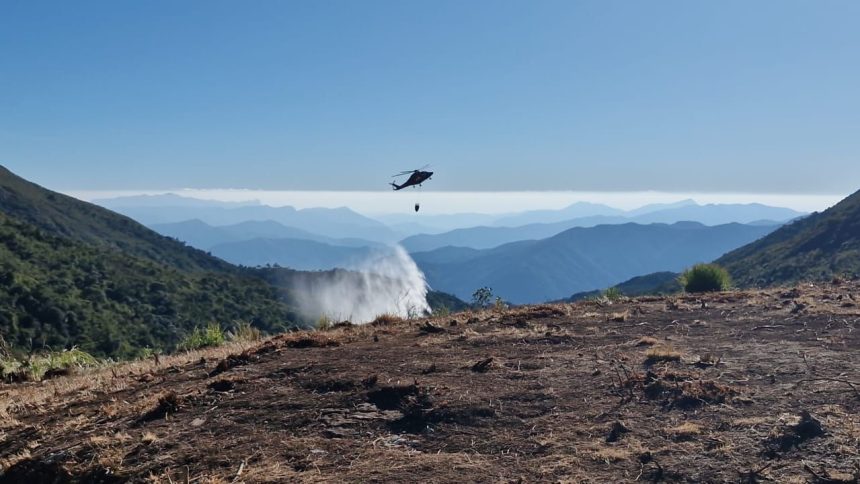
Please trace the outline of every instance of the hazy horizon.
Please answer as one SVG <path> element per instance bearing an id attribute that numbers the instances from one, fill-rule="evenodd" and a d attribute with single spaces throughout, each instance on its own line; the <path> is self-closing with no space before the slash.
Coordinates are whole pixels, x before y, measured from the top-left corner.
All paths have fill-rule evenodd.
<path id="1" fill-rule="evenodd" d="M 407 190 L 395 192 L 390 190 L 370 191 L 311 191 L 224 189 L 179 189 L 175 190 L 67 190 L 61 192 L 89 202 L 100 200 L 132 196 L 173 194 L 193 199 L 227 202 L 257 203 L 273 206 L 291 206 L 297 208 L 335 208 L 346 207 L 364 215 L 375 216 L 399 214 L 414 214 L 416 221 L 427 215 L 474 213 L 483 214 L 501 214 L 532 210 L 557 210 L 578 202 L 602 204 L 623 210 L 632 210 L 649 204 L 670 203 L 691 199 L 700 204 L 741 204 L 754 203 L 787 208 L 802 212 L 822 211 L 850 194 L 815 194 L 733 193 L 634 191 L 627 192 L 525 191 L 475 192 L 449 191 Z M 413 213 L 413 205 L 416 201 L 421 204 L 420 214 Z"/>

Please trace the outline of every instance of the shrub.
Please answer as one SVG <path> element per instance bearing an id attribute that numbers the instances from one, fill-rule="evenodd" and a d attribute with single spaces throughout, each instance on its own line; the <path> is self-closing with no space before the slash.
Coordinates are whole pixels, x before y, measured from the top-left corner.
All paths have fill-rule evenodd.
<path id="1" fill-rule="evenodd" d="M 262 337 L 262 332 L 257 328 L 253 326 L 250 322 L 244 321 L 237 321 L 232 331 L 231 339 L 235 341 L 250 342 L 259 341 Z"/>
<path id="2" fill-rule="evenodd" d="M 88 353 L 76 348 L 67 350 L 46 352 L 30 356 L 25 359 L 17 360 L 10 357 L 0 360 L 0 376 L 4 379 L 23 381 L 39 381 L 43 379 L 71 373 L 77 369 L 94 367 L 100 364 L 99 360 Z"/>
<path id="3" fill-rule="evenodd" d="M 177 345 L 177 349 L 188 351 L 209 347 L 220 346 L 226 341 L 225 333 L 217 323 L 211 323 L 204 328 L 197 327 Z"/>
<path id="4" fill-rule="evenodd" d="M 377 316 L 370 324 L 374 326 L 389 325 L 404 321 L 402 317 L 392 313 L 384 313 Z"/>
<path id="5" fill-rule="evenodd" d="M 331 329 L 334 323 L 332 319 L 326 315 L 322 315 L 316 322 L 314 326 L 317 331 L 323 331 Z"/>
<path id="6" fill-rule="evenodd" d="M 610 301 L 616 301 L 623 297 L 623 293 L 619 288 L 615 287 L 610 287 L 603 291 L 602 297 Z"/>
<path id="7" fill-rule="evenodd" d="M 483 287 L 478 289 L 473 293 L 472 298 L 473 306 L 483 308 L 488 306 L 493 296 L 492 289 L 488 287 Z"/>
<path id="8" fill-rule="evenodd" d="M 493 308 L 497 311 L 501 311 L 507 308 L 508 307 L 507 305 L 501 297 L 497 296 L 494 303 Z"/>
<path id="9" fill-rule="evenodd" d="M 450 315 L 451 314 L 451 310 L 445 305 L 440 305 L 432 311 L 432 317 L 446 317 Z"/>
<path id="10" fill-rule="evenodd" d="M 721 267 L 715 264 L 697 264 L 687 270 L 679 277 L 679 282 L 686 292 L 696 293 L 701 292 L 708 292 L 721 291 L 729 289 L 731 285 L 731 278 L 727 271 Z"/>

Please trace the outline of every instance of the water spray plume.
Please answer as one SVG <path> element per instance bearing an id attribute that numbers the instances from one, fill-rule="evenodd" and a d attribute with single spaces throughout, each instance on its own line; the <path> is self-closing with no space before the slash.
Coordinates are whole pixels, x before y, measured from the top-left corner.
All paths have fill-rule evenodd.
<path id="1" fill-rule="evenodd" d="M 349 271 L 336 271 L 332 276 L 297 282 L 292 288 L 300 310 L 307 316 L 313 318 L 324 316 L 337 320 L 348 320 L 357 324 L 370 322 L 381 314 L 393 314 L 404 318 L 423 315 L 431 310 L 426 299 L 428 289 L 424 275 L 404 248 L 396 246 L 382 250 L 370 257 L 352 264 Z"/>

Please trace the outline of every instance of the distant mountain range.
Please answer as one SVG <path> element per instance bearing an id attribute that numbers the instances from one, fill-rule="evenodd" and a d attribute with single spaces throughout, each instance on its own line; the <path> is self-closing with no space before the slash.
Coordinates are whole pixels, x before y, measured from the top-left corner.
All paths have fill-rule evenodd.
<path id="1" fill-rule="evenodd" d="M 97 200 L 97 204 L 128 216 L 146 225 L 157 225 L 198 220 L 212 226 L 220 226 L 233 225 L 251 221 L 273 221 L 292 228 L 331 238 L 358 238 L 378 242 L 392 242 L 398 239 L 397 234 L 383 223 L 361 215 L 345 207 L 332 209 L 326 208 L 310 208 L 298 210 L 292 207 L 274 207 L 263 205 L 232 205 L 224 206 L 216 202 L 212 203 L 196 204 L 184 197 L 166 195 L 159 199 L 134 197 L 130 200 L 124 197 L 111 199 Z M 165 205 L 157 205 L 158 200 L 164 201 Z"/>
<path id="2" fill-rule="evenodd" d="M 606 205 L 587 202 L 578 202 L 561 209 L 553 210 L 534 210 L 500 217 L 493 221 L 492 225 L 497 226 L 512 227 L 538 223 L 550 223 L 561 222 L 573 219 L 596 216 L 621 216 L 626 212 Z"/>
<path id="3" fill-rule="evenodd" d="M 490 249 L 479 250 L 467 248 L 446 247 L 426 252 L 412 253 L 413 258 L 426 275 L 430 286 L 468 300 L 477 288 L 489 285 L 498 296 L 515 303 L 529 303 L 565 298 L 574 293 L 612 285 L 638 275 L 661 271 L 678 271 L 696 262 L 708 261 L 772 232 L 777 226 L 746 225 L 733 223 L 710 227 L 695 222 L 679 222 L 671 225 L 661 224 L 642 225 L 632 223 L 570 229 L 543 240 L 514 242 Z"/>
<path id="4" fill-rule="evenodd" d="M 378 252 L 387 250 L 381 247 L 357 247 L 332 245 L 307 239 L 289 238 L 270 239 L 266 238 L 253 239 L 219 244 L 209 248 L 212 254 L 234 264 L 249 266 L 264 266 L 269 264 L 301 270 L 323 270 L 337 268 L 349 269 L 358 267 L 363 262 L 373 257 Z"/>
<path id="5" fill-rule="evenodd" d="M 771 232 L 781 223 L 804 216 L 799 211 L 756 204 L 699 204 L 692 200 L 644 206 L 628 212 L 600 204 L 579 202 L 559 210 L 540 210 L 504 215 L 469 214 L 431 215 L 418 218 L 393 215 L 380 217 L 394 227 L 345 209 L 295 209 L 291 207 L 268 207 L 253 201 L 230 203 L 203 201 L 173 195 L 116 198 L 99 202 L 145 222 L 159 232 L 185 242 L 232 263 L 247 266 L 277 265 L 296 269 L 315 270 L 351 267 L 365 260 L 396 239 L 398 231 L 423 230 L 438 231 L 439 227 L 480 222 L 486 225 L 434 233 L 415 234 L 400 241 L 425 272 L 432 286 L 469 300 L 474 289 L 487 285 L 512 302 L 534 302 L 569 297 L 572 293 L 609 286 L 639 275 L 659 271 L 677 271 L 694 262 L 708 261 Z"/>
<path id="6" fill-rule="evenodd" d="M 805 281 L 828 281 L 835 277 L 860 278 L 860 190 L 821 213 L 814 213 L 786 224 L 762 238 L 731 251 L 717 259 L 715 263 L 728 269 L 737 287 L 763 287 L 787 285 Z M 659 272 L 638 276 L 614 286 L 627 295 L 651 294 L 681 290 L 677 281 L 678 273 Z M 568 300 L 576 300 L 601 294 L 600 288 L 575 294 Z"/>
<path id="7" fill-rule="evenodd" d="M 199 249 L 208 250 L 216 246 L 255 239 L 297 239 L 314 241 L 334 246 L 351 247 L 375 247 L 383 245 L 375 241 L 353 238 L 334 238 L 312 233 L 306 230 L 287 226 L 271 220 L 261 221 L 248 221 L 230 225 L 216 227 L 196 219 L 173 223 L 159 224 L 151 224 L 150 228 L 164 235 L 172 237 L 187 243 Z"/>
<path id="8" fill-rule="evenodd" d="M 741 287 L 791 284 L 800 281 L 827 280 L 835 276 L 860 277 L 860 190 L 823 212 L 814 214 L 786 225 L 763 238 L 728 253 L 715 261 L 729 271 L 735 283 Z"/>
<path id="9" fill-rule="evenodd" d="M 662 223 L 670 224 L 682 221 L 693 221 L 709 225 L 717 225 L 736 222 L 737 223 L 771 226 L 804 215 L 791 209 L 754 204 L 736 204 L 698 205 L 690 199 L 676 204 L 654 205 L 644 207 L 622 215 L 593 215 L 551 223 L 536 223 L 514 227 L 485 226 L 457 229 L 445 233 L 413 235 L 402 240 L 401 245 L 411 252 L 428 251 L 447 246 L 455 246 L 485 249 L 520 240 L 536 240 L 550 237 L 570 228 L 579 227 L 592 227 L 603 224 L 620 224 L 633 222 L 639 224 Z M 524 220 L 523 216 L 506 220 Z"/>

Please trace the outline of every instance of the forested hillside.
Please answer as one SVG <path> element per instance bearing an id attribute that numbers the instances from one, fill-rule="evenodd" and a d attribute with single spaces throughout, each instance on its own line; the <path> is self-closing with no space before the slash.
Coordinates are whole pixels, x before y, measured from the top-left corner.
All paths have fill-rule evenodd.
<path id="1" fill-rule="evenodd" d="M 17 221 L 0 212 L 0 334 L 7 342 L 20 349 L 50 347 L 55 349 L 76 345 L 96 355 L 124 357 L 136 354 L 145 348 L 170 350 L 180 337 L 198 325 L 214 322 L 227 326 L 237 320 L 249 321 L 262 330 L 273 332 L 286 330 L 297 319 L 278 298 L 274 289 L 259 279 L 232 273 L 187 272 L 115 250 L 86 244 L 53 235 L 28 223 Z"/>
<path id="2" fill-rule="evenodd" d="M 214 322 L 227 327 L 239 320 L 250 322 L 262 331 L 275 332 L 294 326 L 299 320 L 273 288 L 252 271 L 240 268 L 150 230 L 131 219 L 102 208 L 43 188 L 25 180 L 0 167 L 0 337 L 19 350 L 37 349 L 45 346 L 57 349 L 74 345 L 100 356 L 128 357 L 147 349 L 171 350 L 178 340 L 194 328 Z"/>
<path id="3" fill-rule="evenodd" d="M 729 270 L 736 284 L 740 286 L 766 286 L 788 284 L 804 280 L 825 280 L 837 276 L 857 277 L 860 273 L 860 190 L 822 213 L 816 213 L 778 229 L 766 237 L 737 249 L 715 261 Z"/>
<path id="4" fill-rule="evenodd" d="M 10 217 L 33 225 L 51 234 L 79 241 L 94 246 L 117 249 L 124 253 L 185 270 L 207 270 L 232 271 L 233 266 L 202 251 L 189 248 L 179 241 L 160 235 L 131 219 L 106 209 L 44 188 L 17 176 L 0 165 L 0 211 Z"/>

